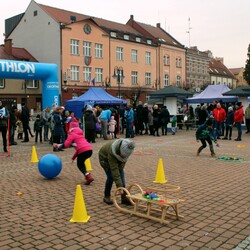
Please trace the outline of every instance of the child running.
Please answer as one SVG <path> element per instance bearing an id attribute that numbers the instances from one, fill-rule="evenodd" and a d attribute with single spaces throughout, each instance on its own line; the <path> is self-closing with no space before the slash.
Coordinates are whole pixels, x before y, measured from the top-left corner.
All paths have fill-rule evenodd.
<path id="1" fill-rule="evenodd" d="M 199 126 L 196 132 L 196 138 L 197 142 L 201 141 L 202 145 L 198 150 L 197 152 L 197 156 L 199 156 L 200 152 L 205 148 L 206 148 L 208 142 L 211 154 L 212 157 L 215 157 L 216 155 L 214 151 L 212 140 L 213 141 L 216 143 L 216 146 L 220 146 L 217 143 L 216 137 L 215 139 L 213 135 L 213 131 L 212 124 L 213 126 L 213 121 L 212 119 L 208 119 L 205 123 Z"/>
<path id="2" fill-rule="evenodd" d="M 62 144 L 56 144 L 52 145 L 56 148 L 60 149 L 64 148 L 68 148 L 72 145 L 75 149 L 76 151 L 72 158 L 73 162 L 77 157 L 77 165 L 79 169 L 83 174 L 85 177 L 85 185 L 89 185 L 94 179 L 91 174 L 91 173 L 87 172 L 85 163 L 86 159 L 90 158 L 92 156 L 93 150 L 91 144 L 87 142 L 87 141 L 83 135 L 83 131 L 79 128 L 79 123 L 77 122 L 72 121 L 71 123 L 70 121 L 70 127 L 67 138 Z"/>

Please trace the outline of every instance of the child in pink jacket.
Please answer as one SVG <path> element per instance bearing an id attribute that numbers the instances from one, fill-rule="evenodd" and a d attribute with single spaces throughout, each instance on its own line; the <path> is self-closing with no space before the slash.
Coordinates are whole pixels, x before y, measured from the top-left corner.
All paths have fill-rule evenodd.
<path id="1" fill-rule="evenodd" d="M 91 174 L 91 173 L 87 172 L 86 169 L 85 161 L 92 156 L 93 149 L 90 143 L 89 144 L 83 135 L 83 131 L 79 128 L 79 123 L 77 122 L 72 121 L 71 123 L 70 121 L 70 127 L 68 133 L 67 139 L 65 140 L 63 144 L 54 144 L 54 147 L 60 149 L 64 148 L 68 148 L 72 145 L 76 149 L 75 153 L 72 157 L 73 162 L 77 157 L 77 165 L 80 171 L 84 174 L 85 178 L 85 185 L 89 185 L 94 179 Z"/>

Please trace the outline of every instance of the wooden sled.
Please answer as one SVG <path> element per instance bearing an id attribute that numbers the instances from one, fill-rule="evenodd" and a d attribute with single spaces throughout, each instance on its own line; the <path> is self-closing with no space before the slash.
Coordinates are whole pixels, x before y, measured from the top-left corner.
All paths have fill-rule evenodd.
<path id="1" fill-rule="evenodd" d="M 164 189 L 152 188 L 147 188 L 146 191 L 155 192 L 162 201 L 156 200 L 148 199 L 144 197 L 144 192 L 141 187 L 137 184 L 131 184 L 127 189 L 122 187 L 116 189 L 114 196 L 114 203 L 119 211 L 127 213 L 159 222 L 163 224 L 168 224 L 172 221 L 166 220 L 166 217 L 169 217 L 173 219 L 177 219 L 184 218 L 184 216 L 180 215 L 178 209 L 179 204 L 185 201 L 184 200 L 177 198 L 172 197 L 170 194 L 172 193 L 176 193 L 180 191 L 180 187 L 168 184 L 164 184 Z M 118 204 L 117 199 L 120 195 L 120 190 L 126 193 L 126 197 L 131 201 L 132 206 L 124 206 Z M 133 194 L 135 189 L 137 189 L 137 193 Z"/>

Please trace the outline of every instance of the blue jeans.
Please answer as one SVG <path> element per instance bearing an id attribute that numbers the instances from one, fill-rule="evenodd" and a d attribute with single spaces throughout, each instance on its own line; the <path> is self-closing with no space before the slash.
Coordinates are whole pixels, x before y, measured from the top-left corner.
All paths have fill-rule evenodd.
<path id="1" fill-rule="evenodd" d="M 237 139 L 240 139 L 241 141 L 242 133 L 242 127 L 241 122 L 236 122 L 235 124 L 238 131 L 238 134 Z"/>
<path id="2" fill-rule="evenodd" d="M 111 195 L 111 191 L 113 183 L 113 178 L 112 173 L 110 169 L 104 169 L 107 177 L 107 180 L 106 180 L 104 193 L 105 197 L 109 197 Z M 118 172 L 120 172 L 120 176 L 123 184 L 123 187 L 125 187 L 125 174 L 123 169 L 122 169 Z"/>

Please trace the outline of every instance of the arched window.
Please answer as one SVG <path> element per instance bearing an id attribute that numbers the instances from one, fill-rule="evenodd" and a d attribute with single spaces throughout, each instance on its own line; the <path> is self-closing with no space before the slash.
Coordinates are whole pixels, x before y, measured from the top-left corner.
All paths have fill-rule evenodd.
<path id="1" fill-rule="evenodd" d="M 177 87 L 181 86 L 181 76 L 178 75 L 176 78 L 176 86 L 179 86 Z"/>
<path id="2" fill-rule="evenodd" d="M 164 87 L 169 86 L 169 75 L 168 74 L 164 74 L 163 80 L 164 86 Z"/>
<path id="3" fill-rule="evenodd" d="M 178 57 L 176 59 L 176 67 L 181 67 L 181 59 L 182 58 Z"/>
<path id="4" fill-rule="evenodd" d="M 163 58 L 164 67 L 165 66 L 170 65 L 170 59 L 169 55 L 165 55 Z"/>

